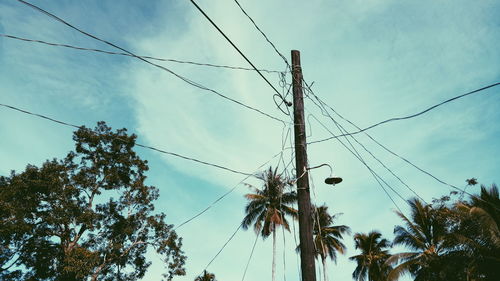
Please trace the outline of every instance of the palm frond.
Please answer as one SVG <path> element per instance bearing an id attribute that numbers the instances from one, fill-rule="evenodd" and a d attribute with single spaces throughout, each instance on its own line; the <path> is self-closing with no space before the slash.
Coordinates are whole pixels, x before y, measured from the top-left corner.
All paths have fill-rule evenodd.
<path id="1" fill-rule="evenodd" d="M 397 280 L 403 275 L 410 272 L 410 266 L 412 266 L 417 261 L 414 259 L 410 260 L 409 260 L 397 266 L 390 271 L 387 277 L 387 281 L 395 281 Z"/>

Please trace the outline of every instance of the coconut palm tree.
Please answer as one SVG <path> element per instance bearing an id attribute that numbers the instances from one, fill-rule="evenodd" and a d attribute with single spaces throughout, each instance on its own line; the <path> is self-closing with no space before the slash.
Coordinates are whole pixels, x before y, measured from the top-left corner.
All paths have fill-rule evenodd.
<path id="1" fill-rule="evenodd" d="M 387 275 L 390 269 L 386 262 L 390 255 L 387 250 L 390 246 L 390 242 L 382 237 L 381 233 L 377 231 L 371 231 L 369 234 L 359 233 L 354 234 L 355 248 L 361 250 L 361 254 L 349 258 L 349 259 L 357 262 L 357 266 L 352 275 L 354 280 L 361 281 L 384 281 L 387 279 Z"/>
<path id="2" fill-rule="evenodd" d="M 338 214 L 330 215 L 328 212 L 328 207 L 325 205 L 319 207 L 315 207 L 313 213 L 314 226 L 313 230 L 314 242 L 317 256 L 322 260 L 324 281 L 327 281 L 326 259 L 328 257 L 336 263 L 337 253 L 344 254 L 346 250 L 346 247 L 342 241 L 344 234 L 350 234 L 350 227 L 343 225 L 332 225 Z"/>
<path id="3" fill-rule="evenodd" d="M 494 183 L 489 190 L 483 184 L 481 187 L 481 192 L 479 197 L 471 197 L 471 204 L 470 213 L 476 216 L 483 226 L 484 226 L 485 234 L 488 238 L 490 242 L 500 248 L 500 200 L 499 191 L 496 185 Z"/>
<path id="4" fill-rule="evenodd" d="M 406 226 L 396 226 L 394 230 L 395 237 L 392 245 L 404 245 L 412 251 L 395 254 L 388 259 L 387 264 L 396 265 L 391 271 L 387 280 L 397 280 L 403 273 L 409 273 L 417 280 L 439 280 L 443 276 L 438 276 L 443 270 L 444 263 L 442 261 L 443 255 L 447 253 L 446 244 L 449 235 L 446 219 L 436 210 L 430 205 L 423 204 L 419 199 L 414 198 L 408 201 L 411 211 L 410 219 L 397 210 L 396 213 L 403 221 Z"/>
<path id="5" fill-rule="evenodd" d="M 214 274 L 212 273 L 210 273 L 205 270 L 204 270 L 203 274 L 195 278 L 194 281 L 216 281 L 216 278 Z"/>
<path id="6" fill-rule="evenodd" d="M 470 202 L 459 201 L 455 206 L 455 211 L 460 215 L 459 225 L 452 235 L 454 242 L 459 245 L 458 250 L 461 256 L 468 259 L 466 267 L 467 280 L 496 280 L 500 274 L 500 199 L 498 189 L 496 185 L 492 185 L 490 189 L 482 185 L 480 196 L 472 196 Z"/>
<path id="7" fill-rule="evenodd" d="M 248 186 L 253 189 L 253 193 L 246 194 L 245 196 L 249 201 L 245 208 L 245 216 L 242 222 L 242 226 L 246 231 L 252 224 L 257 235 L 261 235 L 264 240 L 272 234 L 273 238 L 273 251 L 272 274 L 272 280 L 275 281 L 275 267 L 276 245 L 276 229 L 280 226 L 289 231 L 289 224 L 287 220 L 287 215 L 293 218 L 297 218 L 297 210 L 289 206 L 298 200 L 295 192 L 286 192 L 285 188 L 291 185 L 290 181 L 281 175 L 277 173 L 277 169 L 270 168 L 257 176 L 262 182 L 263 185 L 260 189 L 250 185 Z"/>

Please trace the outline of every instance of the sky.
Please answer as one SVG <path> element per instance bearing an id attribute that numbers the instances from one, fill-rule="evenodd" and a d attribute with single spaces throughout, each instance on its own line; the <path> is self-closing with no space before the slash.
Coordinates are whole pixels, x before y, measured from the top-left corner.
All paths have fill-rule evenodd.
<path id="1" fill-rule="evenodd" d="M 254 1 L 240 0 L 241 5 L 290 62 L 290 50 L 300 50 L 304 77 L 316 95 L 353 123 L 365 127 L 389 118 L 413 114 L 452 97 L 498 82 L 500 78 L 500 2 L 492 0 L 474 1 L 456 0 L 422 1 L 368 0 Z M 133 58 L 81 51 L 0 37 L 0 102 L 71 123 L 91 127 L 102 119 L 114 128 L 126 128 L 137 135 L 140 143 L 249 173 L 256 173 L 279 161 L 272 157 L 294 142 L 289 137 L 288 126 L 204 90 L 191 86 L 173 75 Z M 416 118 L 384 124 L 367 132 L 379 142 L 445 182 L 464 188 L 466 179 L 474 177 L 485 186 L 499 181 L 500 153 L 500 90 L 498 86 L 446 104 Z M 250 66 L 188 1 L 32 0 L 36 4 L 84 30 L 137 54 L 179 60 L 245 67 Z M 201 216 L 178 229 L 187 257 L 187 275 L 174 280 L 193 280 L 207 265 L 239 225 L 244 215 L 248 187 L 240 182 L 259 186 L 259 182 L 234 173 L 137 147 L 140 157 L 149 160 L 148 184 L 158 187 L 161 192 L 155 210 L 166 213 L 168 223 L 178 225 L 208 206 L 228 190 L 235 189 Z M 390 240 L 394 226 L 401 223 L 394 212 L 399 206 L 407 214 L 407 204 L 392 191 L 388 191 L 398 207 L 392 203 L 365 166 L 336 140 L 308 145 L 309 166 L 329 164 L 344 181 L 335 187 L 324 185 L 323 180 L 331 174 L 326 166 L 311 171 L 312 200 L 316 205 L 327 204 L 331 213 L 342 213 L 336 223 L 350 226 L 353 233 L 377 230 Z M 47 159 L 62 158 L 73 148 L 70 128 L 0 106 L 0 174 L 7 175 L 11 170 L 22 171 L 27 164 L 40 165 Z M 288 122 L 291 118 L 276 108 L 271 87 L 253 71 L 215 68 L 161 61 L 164 67 L 218 92 Z M 0 0 L 0 33 L 38 40 L 113 51 L 118 50 L 85 36 L 14 0 Z M 258 68 L 284 72 L 287 66 L 232 0 L 198 0 L 199 4 Z M 355 138 L 427 202 L 452 190 L 382 149 L 362 133 Z M 239 231 L 207 269 L 221 280 L 241 280 L 255 239 L 254 231 Z M 278 232 L 277 280 L 299 280 L 293 230 L 289 233 Z M 259 239 L 244 280 L 271 280 L 272 241 Z M 326 118 L 314 103 L 305 99 L 308 141 L 318 140 L 339 133 L 332 120 Z M 351 236 L 346 236 L 347 253 L 328 263 L 329 280 L 349 281 L 356 265 L 347 258 L 356 254 Z M 415 195 L 353 141 L 365 162 L 405 199 Z M 162 267 L 157 255 L 150 254 L 153 264 L 144 280 L 158 280 Z M 263 73 L 279 91 L 285 90 L 278 73 Z M 290 148 L 282 151 L 286 163 L 292 158 Z M 356 129 L 334 116 L 349 132 Z M 285 83 L 292 82 L 288 72 Z"/>

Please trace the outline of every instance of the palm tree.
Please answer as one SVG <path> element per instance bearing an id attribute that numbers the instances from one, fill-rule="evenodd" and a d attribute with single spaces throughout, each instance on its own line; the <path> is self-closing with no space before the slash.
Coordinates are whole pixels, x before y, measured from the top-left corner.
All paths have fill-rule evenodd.
<path id="1" fill-rule="evenodd" d="M 424 204 L 417 198 L 408 200 L 411 210 L 411 217 L 409 218 L 397 210 L 396 213 L 404 222 L 405 226 L 396 226 L 394 230 L 395 237 L 392 245 L 402 245 L 407 247 L 412 251 L 395 254 L 390 257 L 387 262 L 389 264 L 399 264 L 392 269 L 387 280 L 397 280 L 403 273 L 409 273 L 417 280 L 438 280 L 443 277 L 438 275 L 444 271 L 442 257 L 446 252 L 446 244 L 448 236 L 448 230 L 446 220 L 438 211 L 433 209 L 431 205 Z"/>
<path id="2" fill-rule="evenodd" d="M 349 259 L 357 262 L 357 266 L 352 275 L 354 280 L 361 281 L 384 281 L 387 279 L 387 275 L 390 269 L 386 262 L 390 255 L 387 250 L 390 246 L 390 242 L 382 237 L 381 233 L 377 231 L 371 231 L 369 234 L 359 233 L 354 234 L 355 248 L 361 250 L 361 254 L 349 258 Z"/>
<path id="3" fill-rule="evenodd" d="M 459 226 L 453 233 L 454 242 L 459 245 L 458 252 L 464 257 L 468 258 L 466 273 L 468 280 L 496 280 L 500 274 L 500 199 L 497 186 L 493 184 L 489 190 L 482 185 L 480 196 L 472 196 L 470 202 L 459 201 L 455 206 L 455 210 L 460 216 Z"/>
<path id="4" fill-rule="evenodd" d="M 494 183 L 489 190 L 485 186 L 481 186 L 481 193 L 479 197 L 472 197 L 471 207 L 470 212 L 477 217 L 482 225 L 484 226 L 485 234 L 492 241 L 489 241 L 498 247 L 500 247 L 500 198 L 499 191 L 496 185 Z"/>
<path id="5" fill-rule="evenodd" d="M 197 277 L 194 281 L 216 281 L 216 278 L 214 274 L 212 273 L 206 272 L 208 271 L 204 270 L 203 274 Z"/>
<path id="6" fill-rule="evenodd" d="M 248 229 L 252 224 L 257 235 L 261 235 L 263 240 L 273 234 L 273 250 L 272 273 L 272 280 L 275 281 L 275 266 L 276 244 L 276 230 L 280 225 L 289 231 L 289 224 L 285 216 L 297 217 L 297 210 L 289 206 L 291 204 L 297 201 L 297 196 L 295 192 L 286 192 L 285 188 L 291 185 L 290 181 L 277 173 L 277 169 L 270 168 L 256 177 L 262 181 L 263 185 L 260 189 L 249 185 L 255 192 L 244 195 L 249 201 L 245 209 L 246 214 L 242 222 L 243 229 Z"/>
<path id="7" fill-rule="evenodd" d="M 343 234 L 350 234 L 350 227 L 343 225 L 332 225 L 338 214 L 330 215 L 328 212 L 328 207 L 325 205 L 319 207 L 315 207 L 313 212 L 314 226 L 313 231 L 315 248 L 316 250 L 316 256 L 322 259 L 324 281 L 327 281 L 326 259 L 329 257 L 336 262 L 337 252 L 344 254 L 346 250 L 346 247 L 341 240 L 343 239 Z"/>

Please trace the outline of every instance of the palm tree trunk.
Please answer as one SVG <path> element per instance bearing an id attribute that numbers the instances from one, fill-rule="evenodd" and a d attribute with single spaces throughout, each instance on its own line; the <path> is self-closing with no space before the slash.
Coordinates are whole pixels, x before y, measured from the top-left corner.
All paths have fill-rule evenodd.
<path id="1" fill-rule="evenodd" d="M 322 258 L 323 271 L 324 281 L 327 281 L 328 280 L 327 276 L 326 263 L 326 259 L 327 258 L 323 257 Z"/>
<path id="2" fill-rule="evenodd" d="M 272 269 L 272 281 L 275 281 L 275 265 L 276 247 L 276 232 L 274 228 L 273 233 L 273 252 Z"/>

